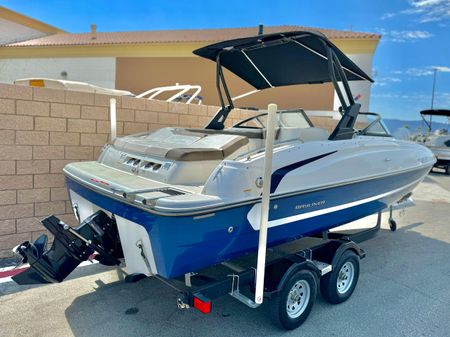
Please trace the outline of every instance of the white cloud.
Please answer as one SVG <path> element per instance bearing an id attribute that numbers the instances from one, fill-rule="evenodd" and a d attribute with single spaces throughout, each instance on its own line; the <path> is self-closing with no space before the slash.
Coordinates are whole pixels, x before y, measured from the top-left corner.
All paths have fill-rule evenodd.
<path id="1" fill-rule="evenodd" d="M 450 72 L 450 67 L 442 66 L 434 66 L 430 68 L 437 69 L 437 71 L 442 72 Z"/>
<path id="2" fill-rule="evenodd" d="M 431 97 L 431 93 L 423 92 L 415 92 L 406 94 L 398 93 L 382 92 L 378 93 L 373 91 L 372 96 L 378 98 L 390 99 L 399 100 L 405 100 L 412 101 L 410 100 L 421 102 L 426 102 L 430 101 Z M 435 100 L 440 102 L 440 104 L 445 103 L 450 102 L 450 92 L 435 92 Z"/>
<path id="3" fill-rule="evenodd" d="M 426 39 L 431 37 L 433 36 L 430 32 L 423 30 L 393 30 L 387 31 L 381 28 L 380 32 L 383 36 L 384 39 L 388 41 L 399 42 L 409 42 Z"/>
<path id="4" fill-rule="evenodd" d="M 414 68 L 416 67 L 406 69 L 405 71 L 394 71 L 393 73 L 397 74 L 398 75 L 403 73 L 407 75 L 416 77 L 433 75 L 435 69 L 439 72 L 450 72 L 450 67 L 444 66 L 427 66 L 429 67 L 419 68 Z"/>
<path id="5" fill-rule="evenodd" d="M 430 68 L 408 68 L 405 72 L 406 75 L 417 77 L 423 76 L 427 76 L 432 75 L 434 71 Z"/>
<path id="6" fill-rule="evenodd" d="M 450 19 L 450 0 L 410 0 L 409 3 L 411 8 L 402 11 L 401 13 L 405 14 L 414 15 L 418 15 L 419 17 L 418 21 L 422 23 L 443 21 L 444 20 Z"/>
<path id="7" fill-rule="evenodd" d="M 382 77 L 376 78 L 376 80 L 374 84 L 376 86 L 385 86 L 391 83 L 396 83 L 401 82 L 401 79 L 397 77 L 385 76 L 387 77 Z"/>
<path id="8" fill-rule="evenodd" d="M 386 93 L 372 93 L 372 95 L 373 97 L 391 99 L 410 99 L 417 96 L 413 96 L 404 94 Z"/>
<path id="9" fill-rule="evenodd" d="M 428 7 L 438 5 L 446 2 L 446 0 L 411 0 L 410 3 L 413 7 L 420 8 Z"/>
<path id="10" fill-rule="evenodd" d="M 384 20 L 392 18 L 396 16 L 398 14 L 391 12 L 389 12 L 384 14 L 379 18 L 382 20 Z"/>
<path id="11" fill-rule="evenodd" d="M 398 32 L 400 36 L 407 40 L 419 39 L 423 39 L 428 38 L 432 36 L 432 34 L 427 31 L 402 31 Z"/>
<path id="12" fill-rule="evenodd" d="M 392 12 L 388 12 L 384 14 L 379 18 L 383 20 L 389 19 L 397 16 L 398 15 L 413 15 L 417 17 L 417 21 L 421 23 L 438 22 L 446 21 L 450 19 L 450 0 L 408 0 L 409 8 L 404 9 L 396 13 Z"/>

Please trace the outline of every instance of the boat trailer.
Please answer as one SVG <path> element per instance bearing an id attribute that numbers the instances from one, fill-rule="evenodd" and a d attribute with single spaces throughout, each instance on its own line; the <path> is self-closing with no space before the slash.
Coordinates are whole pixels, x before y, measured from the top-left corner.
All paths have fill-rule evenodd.
<path id="1" fill-rule="evenodd" d="M 305 321 L 311 310 L 318 291 L 328 303 L 336 304 L 344 302 L 352 295 L 359 277 L 359 261 L 367 255 L 357 244 L 375 236 L 379 230 L 382 216 L 380 211 L 375 226 L 361 230 L 337 231 L 328 231 L 272 247 L 267 249 L 266 259 L 263 297 L 269 301 L 271 319 L 276 326 L 288 330 L 295 329 Z M 205 269 L 195 273 L 190 273 L 175 279 L 167 279 L 157 275 L 153 276 L 178 292 L 177 305 L 179 309 L 194 308 L 205 314 L 210 314 L 213 301 L 222 297 L 229 295 L 251 308 L 256 308 L 261 305 L 254 301 L 256 282 L 257 253 L 253 253 Z M 145 278 L 144 274 L 131 274 L 124 278 L 126 282 L 133 283 Z"/>
<path id="2" fill-rule="evenodd" d="M 373 237 L 379 231 L 382 217 L 380 212 L 375 226 L 363 230 L 327 231 L 267 248 L 264 269 L 263 298 L 269 301 L 271 319 L 279 327 L 289 330 L 297 328 L 305 321 L 311 310 L 319 291 L 327 302 L 335 304 L 346 301 L 352 294 L 359 278 L 359 260 L 365 257 L 365 252 L 357 244 Z M 23 257 L 23 262 L 31 264 L 29 268 L 11 278 L 19 284 L 57 283 L 62 281 L 83 261 L 93 258 L 106 265 L 120 265 L 123 255 L 114 218 L 99 210 L 84 221 L 80 226 L 73 228 L 64 223 L 53 215 L 41 221 L 47 229 L 54 234 L 55 239 L 50 249 L 46 249 L 47 239 L 45 233 L 33 243 L 26 242 L 16 248 L 16 252 Z M 255 252 L 175 279 L 167 279 L 157 275 L 153 276 L 172 288 L 178 293 L 176 304 L 181 309 L 195 308 L 206 315 L 212 311 L 213 300 L 229 295 L 251 308 L 256 308 L 261 305 L 255 301 L 258 253 Z M 143 274 L 130 274 L 125 277 L 126 282 L 133 283 L 148 277 Z"/>

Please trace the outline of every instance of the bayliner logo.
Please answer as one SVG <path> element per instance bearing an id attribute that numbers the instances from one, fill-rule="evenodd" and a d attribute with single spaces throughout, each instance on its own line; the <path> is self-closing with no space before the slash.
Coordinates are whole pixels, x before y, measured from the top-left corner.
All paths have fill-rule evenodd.
<path id="1" fill-rule="evenodd" d="M 295 208 L 296 210 L 309 208 L 311 207 L 315 207 L 324 205 L 327 202 L 324 200 L 322 200 L 317 202 L 313 202 L 306 204 L 296 205 Z"/>

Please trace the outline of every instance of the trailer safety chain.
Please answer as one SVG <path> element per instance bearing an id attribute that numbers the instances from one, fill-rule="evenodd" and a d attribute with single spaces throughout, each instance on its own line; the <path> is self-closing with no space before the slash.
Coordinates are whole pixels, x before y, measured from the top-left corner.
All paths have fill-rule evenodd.
<path id="1" fill-rule="evenodd" d="M 144 248 L 143 245 L 142 240 L 138 240 L 136 243 L 136 247 L 140 250 L 140 254 L 148 270 L 151 275 L 156 277 L 156 275 L 152 274 L 152 270 L 149 262 L 144 252 Z"/>
<path id="2" fill-rule="evenodd" d="M 163 278 L 158 275 L 154 274 L 156 275 L 151 275 L 153 276 L 167 285 L 173 289 L 179 292 L 183 292 L 183 290 L 178 288 Z"/>
<path id="3" fill-rule="evenodd" d="M 183 299 L 179 298 L 177 300 L 177 305 L 178 309 L 189 309 L 190 307 L 190 305 L 186 303 L 185 302 Z"/>

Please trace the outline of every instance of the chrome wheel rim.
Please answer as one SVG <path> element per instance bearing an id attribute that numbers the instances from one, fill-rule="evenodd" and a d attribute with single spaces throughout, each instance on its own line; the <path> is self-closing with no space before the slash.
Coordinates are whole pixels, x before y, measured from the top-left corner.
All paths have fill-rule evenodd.
<path id="1" fill-rule="evenodd" d="M 355 273 L 355 269 L 353 263 L 349 261 L 348 261 L 341 267 L 337 280 L 337 290 L 339 294 L 344 294 L 349 290 L 353 283 Z"/>
<path id="2" fill-rule="evenodd" d="M 287 298 L 286 309 L 287 313 L 290 318 L 296 318 L 300 316 L 305 310 L 309 302 L 310 298 L 310 292 L 311 294 L 309 283 L 304 280 L 299 280 L 294 284 L 289 293 Z"/>

